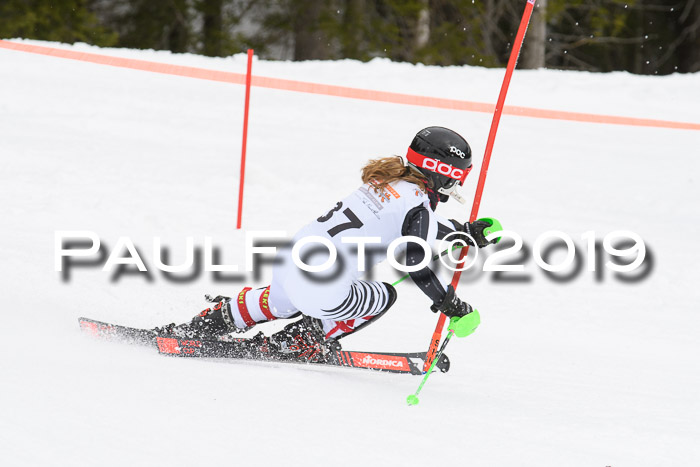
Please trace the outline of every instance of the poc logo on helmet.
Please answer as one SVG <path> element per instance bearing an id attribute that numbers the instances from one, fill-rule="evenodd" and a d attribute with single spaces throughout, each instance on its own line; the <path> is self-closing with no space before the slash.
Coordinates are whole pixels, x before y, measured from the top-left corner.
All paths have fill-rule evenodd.
<path id="1" fill-rule="evenodd" d="M 450 152 L 451 154 L 455 154 L 459 157 L 461 158 L 465 158 L 466 156 L 466 155 L 463 151 L 458 148 L 454 146 L 450 146 Z"/>
<path id="2" fill-rule="evenodd" d="M 463 177 L 464 171 L 456 167 L 446 164 L 435 159 L 428 158 L 424 158 L 422 164 L 422 168 L 459 180 Z"/>

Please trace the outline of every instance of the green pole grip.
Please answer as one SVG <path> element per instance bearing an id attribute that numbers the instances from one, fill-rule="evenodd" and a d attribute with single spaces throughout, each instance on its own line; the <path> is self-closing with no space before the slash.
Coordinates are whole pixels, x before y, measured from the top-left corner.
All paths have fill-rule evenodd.
<path id="1" fill-rule="evenodd" d="M 495 218 L 486 217 L 478 219 L 478 221 L 482 221 L 488 223 L 489 225 L 483 232 L 484 236 L 487 236 L 492 233 L 498 232 L 503 230 L 502 224 Z M 500 242 L 501 238 L 499 237 L 495 243 Z"/>

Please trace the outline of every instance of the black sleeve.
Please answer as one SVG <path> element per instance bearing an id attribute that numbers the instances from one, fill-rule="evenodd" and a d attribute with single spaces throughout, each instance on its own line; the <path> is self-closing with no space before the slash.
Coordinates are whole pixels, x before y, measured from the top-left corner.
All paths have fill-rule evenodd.
<path id="1" fill-rule="evenodd" d="M 446 294 L 445 288 L 431 269 L 427 267 L 409 274 L 414 283 L 435 303 L 442 302 Z M 430 223 L 430 215 L 427 209 L 423 206 L 419 206 L 412 209 L 407 213 L 402 226 L 402 235 L 419 237 L 427 241 L 428 232 Z M 418 243 L 412 242 L 408 242 L 406 252 L 406 265 L 410 266 L 418 264 L 424 260 L 425 254 L 424 250 Z"/>
<path id="2" fill-rule="evenodd" d="M 437 224 L 438 228 L 437 239 L 440 240 L 444 238 L 449 234 L 455 232 L 456 228 L 456 226 L 454 225 L 452 220 L 450 220 L 451 224 L 450 225 L 446 225 L 441 222 L 440 223 L 439 219 Z"/>

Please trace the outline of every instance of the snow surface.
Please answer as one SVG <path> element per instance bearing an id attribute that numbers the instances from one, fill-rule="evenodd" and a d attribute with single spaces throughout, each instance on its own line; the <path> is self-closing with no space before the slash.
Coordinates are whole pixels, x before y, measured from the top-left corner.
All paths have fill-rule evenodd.
<path id="1" fill-rule="evenodd" d="M 210 273 L 182 284 L 169 281 L 154 267 L 152 237 L 161 236 L 175 264 L 184 258 L 184 237 L 212 236 L 226 263 L 243 264 L 243 233 L 235 230 L 244 87 L 91 64 L 0 49 L 0 274 L 5 310 L 0 351 L 0 449 L 5 465 L 137 466 L 144 465 L 344 465 L 607 466 L 698 465 L 700 459 L 698 267 L 700 132 L 508 117 L 502 119 L 480 213 L 495 216 L 532 246 L 539 234 L 552 229 L 568 232 L 579 246 L 583 232 L 593 230 L 599 238 L 621 228 L 641 234 L 653 256 L 653 268 L 646 281 L 625 283 L 606 270 L 600 282 L 586 268 L 566 284 L 549 280 L 530 258 L 525 262 L 529 283 L 496 283 L 488 273 L 463 281 L 459 294 L 482 311 L 482 326 L 473 336 L 450 343 L 451 372 L 433 375 L 422 392 L 420 405 L 409 409 L 404 400 L 419 384 L 419 377 L 258 363 L 168 359 L 148 350 L 92 340 L 78 332 L 78 316 L 143 327 L 187 320 L 204 307 L 202 293 L 236 294 L 242 285 L 261 286 L 269 279 L 269 267 L 242 282 L 216 282 Z M 359 167 L 369 158 L 403 153 L 413 134 L 422 127 L 439 124 L 459 130 L 471 143 L 477 162 L 463 194 L 472 197 L 491 119 L 490 115 L 253 88 L 244 215 L 245 230 L 294 230 L 329 208 L 358 184 Z M 539 70 L 515 72 L 507 103 L 572 111 L 699 122 L 700 74 L 648 77 Z M 495 103 L 504 70 L 395 64 L 385 60 L 291 63 L 255 61 L 254 72 L 259 75 Z M 54 269 L 54 231 L 91 229 L 111 251 L 121 235 L 131 237 L 153 274 L 123 276 L 114 281 L 98 268 L 73 269 L 67 282 Z M 344 342 L 346 348 L 409 351 L 426 349 L 435 321 L 426 298 L 408 282 L 399 285 L 399 302 L 385 318 Z M 222 59 L 148 51 L 105 49 L 76 45 L 73 49 L 243 73 L 246 55 Z M 468 209 L 452 201 L 439 209 L 447 217 L 467 218 Z M 374 277 L 392 281 L 394 273 L 381 266 Z M 281 325 L 274 322 L 259 328 L 270 333 Z"/>

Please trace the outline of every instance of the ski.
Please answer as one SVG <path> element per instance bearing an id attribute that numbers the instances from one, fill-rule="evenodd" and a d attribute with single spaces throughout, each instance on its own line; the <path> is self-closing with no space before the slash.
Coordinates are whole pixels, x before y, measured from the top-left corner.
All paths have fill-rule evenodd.
<path id="1" fill-rule="evenodd" d="M 78 319 L 81 330 L 86 333 L 92 336 L 108 340 L 115 340 L 149 346 L 156 347 L 155 334 L 153 330 L 142 329 L 124 326 L 103 322 L 81 317 Z"/>
<path id="2" fill-rule="evenodd" d="M 158 335 L 152 330 L 129 327 L 79 317 L 80 328 L 83 332 L 102 339 L 121 341 L 155 348 L 161 355 L 190 358 L 210 358 L 277 362 L 362 369 L 386 372 L 419 375 L 424 374 L 422 370 L 426 360 L 426 352 L 401 353 L 391 352 L 378 352 L 343 350 L 332 350 L 319 361 L 305 361 L 286 359 L 284 354 L 265 352 L 265 349 L 251 353 L 251 339 L 235 338 L 228 340 L 208 340 L 181 338 L 167 335 Z M 440 372 L 448 372 L 450 364 L 448 357 L 444 354 L 435 366 Z"/>

